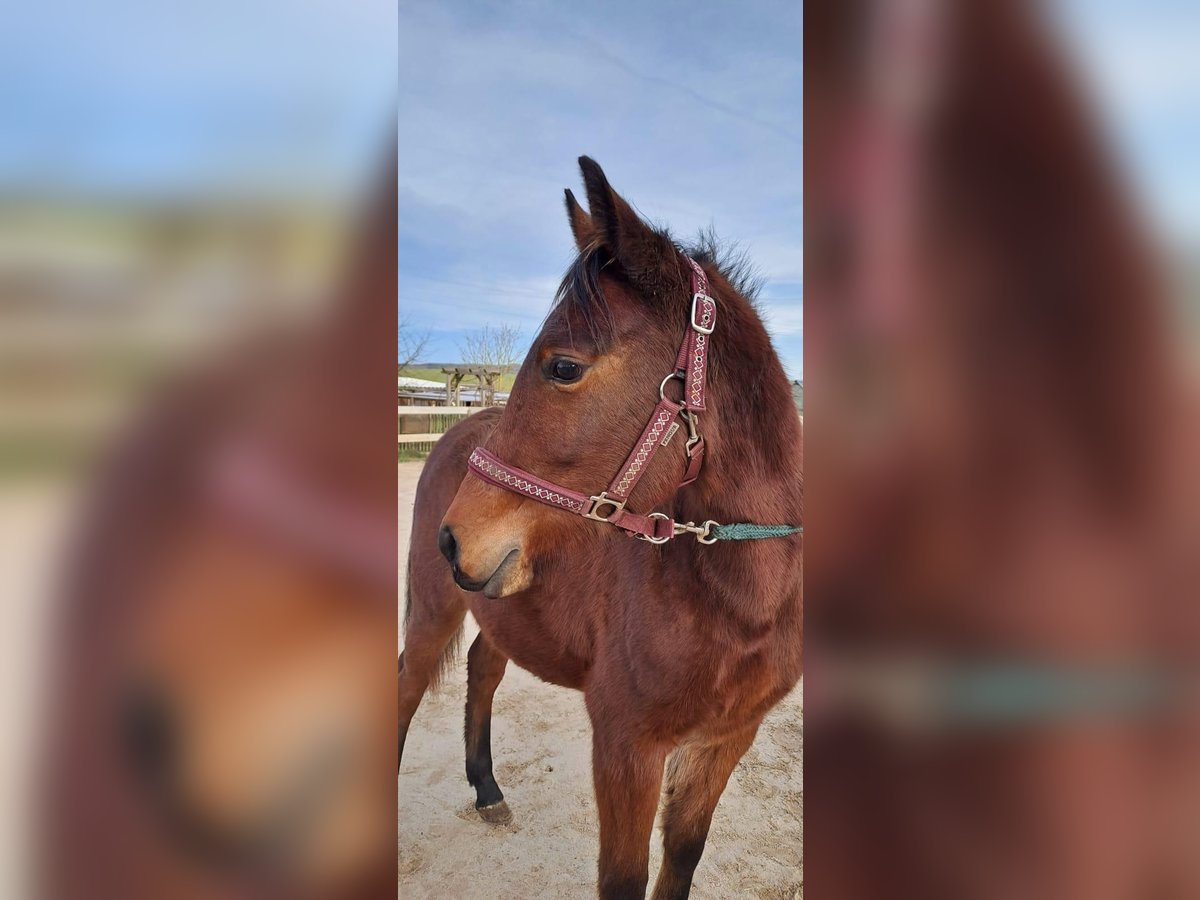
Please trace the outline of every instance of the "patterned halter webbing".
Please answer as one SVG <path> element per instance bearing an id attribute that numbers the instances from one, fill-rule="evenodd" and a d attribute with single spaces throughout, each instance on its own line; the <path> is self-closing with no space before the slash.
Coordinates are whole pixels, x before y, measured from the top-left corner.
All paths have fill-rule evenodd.
<path id="1" fill-rule="evenodd" d="M 705 442 L 698 430 L 698 415 L 705 411 L 709 344 L 717 322 L 716 300 L 710 295 L 707 276 L 695 260 L 683 257 L 691 269 L 692 300 L 689 324 L 672 370 L 662 381 L 659 392 L 660 397 L 638 441 L 604 492 L 589 497 L 506 463 L 481 446 L 474 449 L 468 461 L 468 471 L 485 482 L 567 512 L 615 526 L 643 540 L 660 545 L 682 534 L 693 534 L 699 543 L 712 544 L 719 540 L 756 540 L 802 533 L 802 527 L 790 525 L 722 524 L 710 519 L 701 524 L 677 522 L 663 513 L 637 514 L 625 508 L 627 500 L 659 449 L 667 444 L 679 428 L 674 419 L 681 418 L 689 431 L 686 448 L 687 466 L 678 487 L 688 486 L 699 477 L 705 454 Z M 679 403 L 666 397 L 666 384 L 673 379 L 683 384 L 683 394 Z"/>

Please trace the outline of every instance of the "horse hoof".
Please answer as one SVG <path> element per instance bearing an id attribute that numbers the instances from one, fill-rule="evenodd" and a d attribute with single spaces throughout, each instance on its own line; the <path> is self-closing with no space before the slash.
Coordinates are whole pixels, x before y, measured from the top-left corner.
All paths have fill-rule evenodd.
<path id="1" fill-rule="evenodd" d="M 511 812 L 505 801 L 501 799 L 498 803 L 483 807 L 477 808 L 478 813 L 486 823 L 494 825 L 506 825 L 511 823 L 513 817 Z"/>

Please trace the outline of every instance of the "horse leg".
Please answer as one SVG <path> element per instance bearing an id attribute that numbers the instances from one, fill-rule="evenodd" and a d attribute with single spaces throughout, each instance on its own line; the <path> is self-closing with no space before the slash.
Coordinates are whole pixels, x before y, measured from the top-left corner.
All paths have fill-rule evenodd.
<path id="1" fill-rule="evenodd" d="M 680 900 L 689 896 L 694 873 L 703 852 L 714 810 L 737 763 L 752 744 L 758 728 L 756 724 L 716 741 L 694 740 L 682 744 L 672 755 L 667 767 L 666 802 L 663 817 L 664 858 L 652 896 L 653 900 Z"/>
<path id="2" fill-rule="evenodd" d="M 632 737 L 629 728 L 617 718 L 605 716 L 588 697 L 593 729 L 593 776 L 600 823 L 599 900 L 644 900 L 648 881 L 649 845 L 658 803 L 668 745 L 664 742 Z"/>
<path id="3" fill-rule="evenodd" d="M 402 758 L 409 725 L 427 689 L 439 680 L 447 657 L 453 653 L 453 642 L 457 641 L 466 613 L 465 604 L 448 604 L 435 610 L 415 610 L 406 630 L 404 649 L 399 658 L 398 691 L 398 767 Z"/>
<path id="4" fill-rule="evenodd" d="M 512 818 L 502 793 L 494 778 L 490 742 L 492 702 L 496 690 L 505 673 L 508 659 L 488 641 L 481 632 L 473 642 L 468 653 L 468 690 L 465 720 L 466 772 L 469 783 L 475 788 L 477 796 L 475 805 L 484 821 L 493 824 L 507 824 Z"/>

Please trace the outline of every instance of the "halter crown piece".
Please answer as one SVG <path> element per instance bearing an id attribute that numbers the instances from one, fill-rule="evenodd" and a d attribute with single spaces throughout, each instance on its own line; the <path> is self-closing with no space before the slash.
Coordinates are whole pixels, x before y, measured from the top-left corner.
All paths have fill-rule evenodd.
<path id="1" fill-rule="evenodd" d="M 672 371 L 664 377 L 659 388 L 659 400 L 635 446 L 605 491 L 590 497 L 548 481 L 503 461 L 481 446 L 474 449 L 468 461 L 468 471 L 485 482 L 585 518 L 613 525 L 643 540 L 660 545 L 682 534 L 693 534 L 701 544 L 711 544 L 721 539 L 745 540 L 789 535 L 802 531 L 794 526 L 752 525 L 722 525 L 710 519 L 699 526 L 692 522 L 678 523 L 663 513 L 637 514 L 626 509 L 625 504 L 658 450 L 669 442 L 679 428 L 675 417 L 681 417 L 689 430 L 686 445 L 687 466 L 679 487 L 691 484 L 699 477 L 705 454 L 705 441 L 698 431 L 697 414 L 705 410 L 709 339 L 716 327 L 717 305 L 710 293 L 707 276 L 695 260 L 683 257 L 691 269 L 692 296 L 688 327 Z M 679 379 L 684 390 L 680 403 L 665 396 L 668 382 Z"/>

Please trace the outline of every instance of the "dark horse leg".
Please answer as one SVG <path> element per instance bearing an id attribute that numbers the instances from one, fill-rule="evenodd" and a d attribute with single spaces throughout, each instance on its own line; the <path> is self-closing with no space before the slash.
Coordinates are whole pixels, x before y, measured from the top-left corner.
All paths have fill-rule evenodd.
<path id="1" fill-rule="evenodd" d="M 439 680 L 447 660 L 452 654 L 451 643 L 456 640 L 465 617 L 466 607 L 460 604 L 448 604 L 436 609 L 414 608 L 405 632 L 405 647 L 399 658 L 398 689 L 398 764 L 402 761 L 407 732 L 411 721 L 427 689 Z"/>
<path id="2" fill-rule="evenodd" d="M 505 673 L 508 659 L 479 633 L 468 652 L 468 691 L 465 720 L 466 772 L 469 783 L 475 788 L 477 797 L 475 806 L 484 820 L 493 824 L 507 824 L 512 818 L 501 791 L 494 778 L 490 742 L 492 702 L 496 690 Z"/>
<path id="3" fill-rule="evenodd" d="M 638 736 L 635 724 L 621 718 L 623 710 L 606 704 L 595 703 L 589 695 L 588 706 L 593 728 L 593 775 L 600 825 L 599 900 L 644 900 L 648 878 L 650 838 L 657 809 L 668 745 L 663 742 Z"/>
<path id="4" fill-rule="evenodd" d="M 752 744 L 758 728 L 756 724 L 715 741 L 697 739 L 683 743 L 672 755 L 667 767 L 666 802 L 663 817 L 664 858 L 652 896 L 653 900 L 680 900 L 689 896 L 694 873 L 703 852 L 714 810 L 737 763 Z"/>

